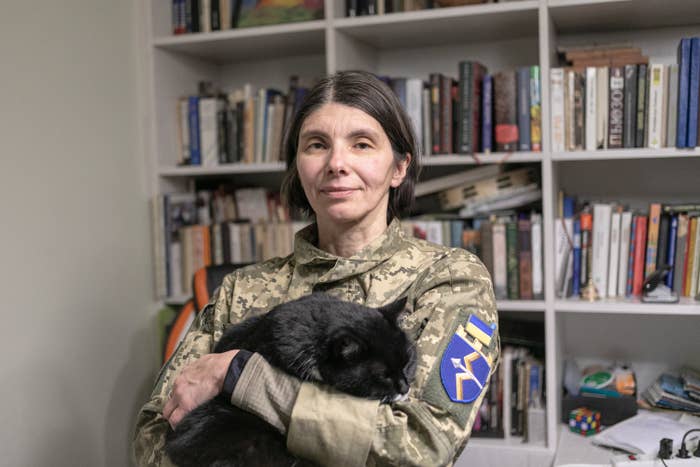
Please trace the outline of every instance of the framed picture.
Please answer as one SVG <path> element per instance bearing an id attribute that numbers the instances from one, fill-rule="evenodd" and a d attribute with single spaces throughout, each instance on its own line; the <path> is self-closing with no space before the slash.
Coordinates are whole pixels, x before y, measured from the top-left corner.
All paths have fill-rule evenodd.
<path id="1" fill-rule="evenodd" d="M 238 16 L 237 27 L 247 27 L 323 19 L 324 15 L 324 4 L 323 0 L 235 0 L 239 7 Z"/>

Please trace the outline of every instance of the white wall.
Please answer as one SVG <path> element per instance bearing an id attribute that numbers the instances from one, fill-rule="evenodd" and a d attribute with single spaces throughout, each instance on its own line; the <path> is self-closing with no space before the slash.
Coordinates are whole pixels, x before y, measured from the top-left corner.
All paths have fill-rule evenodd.
<path id="1" fill-rule="evenodd" d="M 0 18 L 0 447 L 0 466 L 73 466 L 128 465 L 130 440 L 135 413 L 152 385 L 155 351 L 149 316 L 153 316 L 150 237 L 146 179 L 139 121 L 141 109 L 136 40 L 136 1 L 84 0 L 3 2 Z"/>

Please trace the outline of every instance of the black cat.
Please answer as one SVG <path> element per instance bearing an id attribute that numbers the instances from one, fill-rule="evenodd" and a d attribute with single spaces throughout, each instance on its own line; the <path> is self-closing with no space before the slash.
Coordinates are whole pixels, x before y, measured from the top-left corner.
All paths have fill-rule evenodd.
<path id="1" fill-rule="evenodd" d="M 303 380 L 320 382 L 352 395 L 388 402 L 406 394 L 415 372 L 415 350 L 410 340 L 397 324 L 397 318 L 406 303 L 404 298 L 382 308 L 371 308 L 339 300 L 327 294 L 313 294 L 275 307 L 268 314 L 248 319 L 227 329 L 213 351 L 219 353 L 234 349 L 246 349 L 260 354 L 271 364 Z M 222 395 L 192 410 L 166 437 L 166 451 L 171 460 L 181 467 L 198 466 L 309 466 L 313 464 L 294 457 L 286 449 L 286 440 L 276 429 L 259 418 L 234 406 Z"/>

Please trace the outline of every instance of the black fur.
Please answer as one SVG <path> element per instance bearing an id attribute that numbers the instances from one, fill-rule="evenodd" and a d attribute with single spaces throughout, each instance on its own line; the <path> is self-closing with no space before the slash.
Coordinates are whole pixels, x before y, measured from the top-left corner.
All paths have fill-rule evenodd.
<path id="1" fill-rule="evenodd" d="M 407 393 L 415 371 L 415 353 L 411 342 L 397 324 L 397 318 L 405 304 L 405 298 L 381 308 L 370 308 L 336 299 L 326 294 L 314 294 L 275 307 L 268 314 L 248 319 L 227 329 L 214 350 L 218 353 L 233 349 L 246 349 L 260 354 L 271 364 L 303 380 L 320 382 L 352 395 L 388 401 Z M 276 429 L 259 418 L 235 407 L 227 400 L 220 396 L 194 409 L 166 437 L 166 451 L 173 462 L 182 467 L 199 466 L 311 466 L 309 462 L 296 458 L 287 452 L 285 439 Z"/>

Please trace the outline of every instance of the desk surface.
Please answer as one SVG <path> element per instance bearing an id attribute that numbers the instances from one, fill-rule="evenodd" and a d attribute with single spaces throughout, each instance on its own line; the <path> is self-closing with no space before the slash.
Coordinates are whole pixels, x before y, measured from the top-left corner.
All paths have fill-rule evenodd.
<path id="1" fill-rule="evenodd" d="M 562 424 L 560 428 L 559 440 L 553 465 L 554 467 L 569 464 L 579 464 L 583 463 L 590 464 L 601 464 L 610 465 L 611 459 L 614 455 L 613 451 L 595 446 L 591 443 L 590 438 L 571 432 L 567 426 Z"/>

